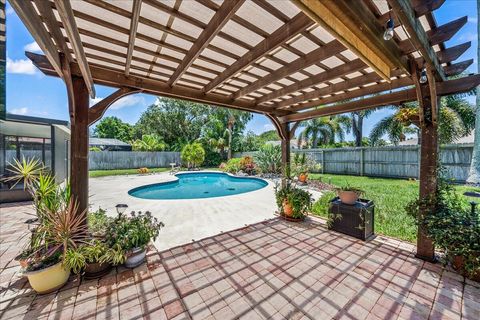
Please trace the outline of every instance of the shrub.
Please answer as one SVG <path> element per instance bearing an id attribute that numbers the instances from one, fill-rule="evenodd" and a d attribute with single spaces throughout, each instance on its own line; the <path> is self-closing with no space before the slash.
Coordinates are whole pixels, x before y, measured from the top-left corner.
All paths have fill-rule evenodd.
<path id="1" fill-rule="evenodd" d="M 268 144 L 266 144 L 259 150 L 256 156 L 256 161 L 258 166 L 263 173 L 280 173 L 282 166 L 281 147 Z"/>
<path id="2" fill-rule="evenodd" d="M 145 167 L 140 167 L 142 168 L 138 168 L 137 171 L 139 174 L 147 174 L 149 171 L 149 169 Z"/>
<path id="3" fill-rule="evenodd" d="M 286 185 L 280 188 L 275 187 L 276 202 L 279 209 L 283 214 L 283 206 L 284 202 L 288 202 L 293 209 L 292 218 L 301 218 L 305 216 L 311 208 L 312 204 L 312 198 L 310 193 L 302 189 L 298 188 L 294 185 L 288 182 Z"/>
<path id="4" fill-rule="evenodd" d="M 228 161 L 225 165 L 223 170 L 230 173 L 234 174 L 241 170 L 241 164 L 242 158 L 233 158 L 229 160 Z"/>
<path id="5" fill-rule="evenodd" d="M 245 156 L 241 159 L 240 164 L 241 170 L 249 175 L 254 175 L 256 172 L 256 167 L 252 157 L 250 156 Z"/>
<path id="6" fill-rule="evenodd" d="M 201 144 L 197 142 L 196 142 L 189 144 L 185 145 L 183 149 L 182 148 L 181 157 L 182 161 L 186 164 L 189 169 L 194 168 L 201 165 L 204 162 L 205 158 L 205 151 Z"/>

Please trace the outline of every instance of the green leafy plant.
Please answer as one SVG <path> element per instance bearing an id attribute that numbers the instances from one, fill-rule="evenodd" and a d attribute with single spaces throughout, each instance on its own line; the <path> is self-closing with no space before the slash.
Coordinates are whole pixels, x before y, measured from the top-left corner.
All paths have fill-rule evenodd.
<path id="1" fill-rule="evenodd" d="M 337 187 L 334 188 L 334 190 L 338 192 L 341 191 L 351 191 L 357 193 L 358 196 L 360 196 L 365 193 L 365 191 L 361 189 L 351 186 L 347 183 L 345 185 Z"/>
<path id="2" fill-rule="evenodd" d="M 287 181 L 284 186 L 279 187 L 278 185 L 275 186 L 275 190 L 276 202 L 279 209 L 283 214 L 284 212 L 283 205 L 285 201 L 292 207 L 292 218 L 301 218 L 305 216 L 312 207 L 312 198 L 310 193 L 304 190 L 297 187 L 289 181 Z"/>
<path id="3" fill-rule="evenodd" d="M 244 156 L 240 161 L 240 166 L 242 171 L 249 175 L 254 175 L 256 172 L 256 166 L 254 161 L 252 157 L 250 156 Z"/>
<path id="4" fill-rule="evenodd" d="M 242 158 L 233 158 L 229 160 L 228 160 L 226 164 L 224 165 L 223 170 L 230 173 L 235 174 L 241 170 L 241 164 Z"/>
<path id="5" fill-rule="evenodd" d="M 435 246 L 444 252 L 444 262 L 456 264 L 459 259 L 464 266 L 459 266 L 467 276 L 475 277 L 480 277 L 480 212 L 473 212 L 465 206 L 465 202 L 461 198 L 455 191 L 452 185 L 446 179 L 440 178 L 438 184 L 437 191 L 429 196 L 419 200 L 415 200 L 407 204 L 406 209 L 407 213 L 413 217 L 426 231 L 428 237 L 434 242 Z"/>
<path id="6" fill-rule="evenodd" d="M 113 218 L 107 216 L 106 211 L 106 210 L 100 208 L 96 211 L 88 213 L 88 219 L 87 217 L 88 225 L 88 229 L 91 234 L 95 236 L 104 236 L 106 232 L 106 230 L 109 224 L 112 223 Z"/>
<path id="7" fill-rule="evenodd" d="M 138 248 L 145 249 L 149 242 L 156 239 L 159 234 L 160 229 L 165 225 L 154 217 L 148 212 L 131 212 L 130 215 L 121 214 L 116 217 L 113 222 L 108 226 L 106 234 L 106 242 L 109 247 L 114 248 L 121 249 L 124 253 L 126 255 L 134 249 Z"/>
<path id="8" fill-rule="evenodd" d="M 124 253 L 120 247 L 116 245 L 112 248 L 111 248 L 103 241 L 96 239 L 91 239 L 91 240 L 75 249 L 70 249 L 66 252 L 65 263 L 66 267 L 70 268 L 73 272 L 78 274 L 87 264 L 100 263 L 98 264 L 110 263 L 115 264 L 120 264 L 124 262 Z"/>
<path id="9" fill-rule="evenodd" d="M 268 173 L 277 174 L 281 173 L 282 165 L 281 146 L 275 146 L 270 144 L 266 144 L 257 152 L 256 157 L 256 162 L 262 173 Z"/>
<path id="10" fill-rule="evenodd" d="M 188 169 L 194 168 L 200 166 L 203 162 L 205 158 L 205 151 L 201 144 L 197 142 L 196 142 L 185 145 L 183 149 L 182 148 L 181 157 L 182 161 L 187 164 Z"/>

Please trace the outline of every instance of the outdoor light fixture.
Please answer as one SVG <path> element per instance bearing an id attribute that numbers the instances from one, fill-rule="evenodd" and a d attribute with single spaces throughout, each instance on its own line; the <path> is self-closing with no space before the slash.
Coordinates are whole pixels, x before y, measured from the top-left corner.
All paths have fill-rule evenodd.
<path id="1" fill-rule="evenodd" d="M 422 85 L 423 84 L 427 83 L 428 79 L 427 75 L 426 68 L 423 68 L 421 72 L 419 81 Z"/>
<path id="2" fill-rule="evenodd" d="M 128 205 L 124 204 L 117 204 L 116 206 L 116 210 L 118 214 L 123 214 L 128 207 Z"/>
<path id="3" fill-rule="evenodd" d="M 383 39 L 387 41 L 391 40 L 393 38 L 394 34 L 394 22 L 393 18 L 390 17 L 386 24 L 386 29 L 383 35 Z"/>

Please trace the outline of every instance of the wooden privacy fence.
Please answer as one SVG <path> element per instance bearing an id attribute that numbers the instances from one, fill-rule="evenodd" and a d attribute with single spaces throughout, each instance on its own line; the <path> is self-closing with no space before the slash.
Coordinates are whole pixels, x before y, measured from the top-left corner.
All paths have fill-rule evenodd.
<path id="1" fill-rule="evenodd" d="M 169 167 L 171 162 L 172 163 L 180 164 L 180 152 L 148 152 L 126 151 L 104 151 L 92 152 L 89 152 L 89 170 L 101 170 L 124 169 L 133 169 L 143 167 L 151 168 L 162 167 Z"/>
<path id="2" fill-rule="evenodd" d="M 311 149 L 292 150 L 293 153 L 305 153 L 314 159 L 316 163 L 321 164 L 321 173 L 341 174 L 386 177 L 399 178 L 419 178 L 420 146 L 413 146 L 364 147 L 353 148 Z M 448 177 L 458 182 L 465 182 L 468 175 L 472 154 L 473 144 L 464 144 L 460 145 L 446 145 L 441 147 L 440 158 L 442 164 L 446 169 Z M 240 157 L 246 155 L 250 155 L 254 157 L 256 152 L 234 153 L 234 157 Z"/>

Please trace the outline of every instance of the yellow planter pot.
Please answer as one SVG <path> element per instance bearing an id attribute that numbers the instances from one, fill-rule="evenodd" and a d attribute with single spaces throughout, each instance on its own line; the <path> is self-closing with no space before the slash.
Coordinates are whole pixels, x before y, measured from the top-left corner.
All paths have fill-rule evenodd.
<path id="1" fill-rule="evenodd" d="M 36 292 L 40 294 L 44 294 L 52 292 L 60 288 L 67 282 L 70 275 L 70 270 L 65 269 L 60 262 L 56 264 L 47 268 L 30 272 L 26 272 L 25 274 L 27 277 L 31 286 Z"/>

